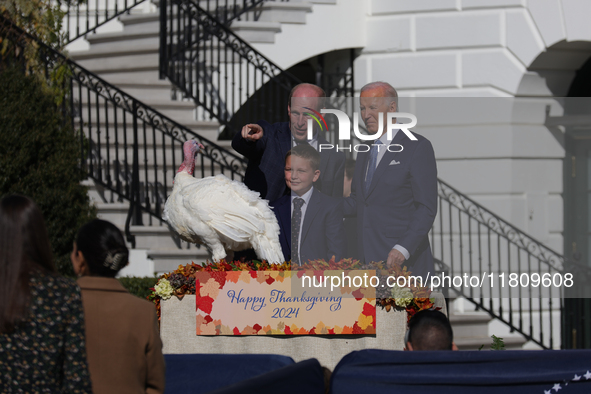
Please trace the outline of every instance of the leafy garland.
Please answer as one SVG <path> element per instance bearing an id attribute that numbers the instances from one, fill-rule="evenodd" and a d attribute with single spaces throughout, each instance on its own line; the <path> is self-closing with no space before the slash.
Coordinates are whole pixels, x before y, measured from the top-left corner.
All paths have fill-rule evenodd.
<path id="1" fill-rule="evenodd" d="M 161 313 L 160 301 L 170 299 L 173 295 L 180 299 L 187 295 L 194 295 L 196 291 L 194 273 L 199 272 L 250 271 L 286 271 L 313 270 L 317 271 L 334 270 L 376 270 L 376 274 L 380 279 L 382 284 L 389 275 L 399 279 L 404 278 L 403 282 L 409 283 L 411 272 L 406 269 L 397 266 L 393 269 L 386 269 L 383 263 L 377 263 L 363 264 L 356 260 L 350 259 L 344 259 L 338 262 L 321 260 L 311 261 L 300 266 L 291 267 L 291 262 L 285 262 L 279 265 L 256 260 L 244 262 L 240 261 L 227 262 L 223 260 L 217 263 L 207 262 L 201 266 L 192 262 L 184 266 L 180 265 L 177 270 L 160 276 L 156 285 L 151 289 L 151 294 L 146 298 L 156 305 L 159 320 Z M 414 315 L 422 310 L 435 308 L 433 301 L 430 297 L 430 290 L 426 287 L 399 287 L 395 285 L 390 288 L 376 288 L 376 304 L 389 311 L 393 308 L 400 310 L 405 309 L 409 320 Z"/>

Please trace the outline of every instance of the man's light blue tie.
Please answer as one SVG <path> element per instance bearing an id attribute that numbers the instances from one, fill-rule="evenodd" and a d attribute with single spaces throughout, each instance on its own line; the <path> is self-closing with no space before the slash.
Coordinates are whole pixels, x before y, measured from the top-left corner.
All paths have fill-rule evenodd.
<path id="1" fill-rule="evenodd" d="M 373 178 L 377 165 L 378 149 L 378 145 L 382 144 L 380 139 L 374 141 L 370 151 L 370 156 L 365 185 L 365 193 L 367 194 Z"/>

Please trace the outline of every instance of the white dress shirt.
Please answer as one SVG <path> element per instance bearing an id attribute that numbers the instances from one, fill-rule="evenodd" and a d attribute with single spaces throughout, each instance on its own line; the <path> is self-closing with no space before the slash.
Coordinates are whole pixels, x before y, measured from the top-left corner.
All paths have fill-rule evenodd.
<path id="1" fill-rule="evenodd" d="M 318 133 L 315 133 L 313 138 L 311 140 L 307 140 L 308 144 L 318 151 Z M 298 142 L 293 138 L 293 134 L 291 138 L 292 140 L 292 148 L 298 145 Z"/>

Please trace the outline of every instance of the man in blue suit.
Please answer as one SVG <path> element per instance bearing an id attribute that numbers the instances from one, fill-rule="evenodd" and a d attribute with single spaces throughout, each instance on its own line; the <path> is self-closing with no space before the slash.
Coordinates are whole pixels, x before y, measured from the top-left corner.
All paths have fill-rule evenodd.
<path id="1" fill-rule="evenodd" d="M 321 174 L 319 170 L 320 154 L 309 145 L 299 145 L 290 150 L 287 154 L 285 159 L 284 178 L 291 195 L 286 195 L 270 204 L 274 209 L 280 228 L 280 241 L 286 262 L 291 260 L 293 265 L 305 263 L 309 260 L 323 259 L 327 261 L 334 257 L 338 261 L 343 257 L 346 250 L 345 235 L 343 220 L 343 205 L 342 198 L 338 199 L 327 196 L 316 189 L 315 184 Z"/>
<path id="2" fill-rule="evenodd" d="M 232 147 L 249 160 L 245 176 L 244 182 L 249 189 L 259 192 L 262 198 L 272 202 L 288 192 L 286 188 L 283 171 L 285 155 L 293 147 L 300 144 L 309 144 L 317 150 L 320 144 L 329 144 L 317 131 L 312 141 L 307 139 L 307 121 L 311 118 L 307 115 L 309 111 L 302 107 L 311 107 L 319 111 L 323 106 L 322 98 L 326 95 L 320 87 L 310 84 L 300 84 L 293 88 L 290 94 L 287 108 L 290 121 L 271 124 L 265 121 L 260 121 L 256 124 L 249 124 L 243 127 L 240 133 L 236 134 L 232 142 Z M 323 147 L 320 157 L 320 177 L 314 186 L 326 195 L 341 198 L 343 191 L 345 154 L 337 151 L 336 147 L 329 150 Z M 291 107 L 291 97 L 303 99 L 302 105 Z"/>
<path id="3" fill-rule="evenodd" d="M 396 90 L 389 84 L 382 82 L 375 82 L 364 86 L 361 91 L 360 106 L 361 116 L 369 133 L 376 134 L 379 130 L 380 117 L 382 118 L 383 132 L 378 140 L 374 140 L 369 151 L 358 153 L 350 197 L 345 200 L 344 211 L 347 216 L 357 215 L 358 251 L 364 262 L 385 261 L 391 267 L 395 264 L 408 267 L 413 274 L 425 276 L 435 270 L 428 236 L 437 212 L 437 171 L 433 148 L 429 140 L 415 133 L 417 140 L 413 141 L 402 130 L 394 130 L 392 140 L 387 139 L 387 112 L 397 112 L 398 101 Z"/>

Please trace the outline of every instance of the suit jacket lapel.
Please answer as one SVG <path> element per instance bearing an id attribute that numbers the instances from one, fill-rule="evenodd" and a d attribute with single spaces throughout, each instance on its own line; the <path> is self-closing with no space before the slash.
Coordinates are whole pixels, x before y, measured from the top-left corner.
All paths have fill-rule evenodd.
<path id="1" fill-rule="evenodd" d="M 396 156 L 397 152 L 392 152 L 387 149 L 380 162 L 377 167 L 373 177 L 372 182 L 370 186 L 368 191 L 368 195 L 370 194 L 380 181 L 380 179 L 385 171 L 389 166 L 394 157 Z M 404 133 L 399 130 L 394 138 L 389 145 L 400 143 L 405 137 Z"/>
<path id="2" fill-rule="evenodd" d="M 292 140 L 291 131 L 289 127 L 289 122 L 283 122 L 281 130 L 282 134 L 280 140 L 280 141 L 282 156 L 283 161 L 285 158 L 286 153 L 291 149 L 292 145 Z"/>
<path id="3" fill-rule="evenodd" d="M 315 188 L 306 208 L 304 220 L 302 227 L 301 240 L 300 244 L 300 248 L 304 241 L 306 235 L 311 227 L 313 220 L 320 208 L 319 204 L 315 203 L 318 198 L 317 194 L 319 191 Z"/>

